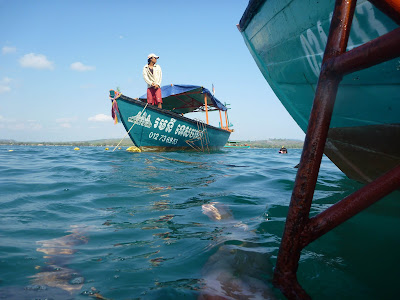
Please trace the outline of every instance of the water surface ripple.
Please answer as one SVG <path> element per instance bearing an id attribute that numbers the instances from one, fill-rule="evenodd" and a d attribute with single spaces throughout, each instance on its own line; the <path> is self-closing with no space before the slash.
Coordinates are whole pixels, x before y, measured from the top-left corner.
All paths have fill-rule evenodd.
<path id="1" fill-rule="evenodd" d="M 283 299 L 282 295 L 270 283 L 287 212 L 301 151 L 289 149 L 288 155 L 278 154 L 278 149 L 225 149 L 212 154 L 179 152 L 169 153 L 130 153 L 122 150 L 111 152 L 99 147 L 82 147 L 80 151 L 74 151 L 72 147 L 0 146 L 0 299 L 93 299 L 89 296 L 100 295 L 106 299 L 196 299 L 201 295 L 220 295 L 222 285 L 231 290 L 232 300 L 250 289 L 255 298 Z M 391 299 L 397 296 L 397 280 L 400 276 L 400 260 L 397 254 L 400 244 L 399 192 L 396 192 L 308 246 L 302 253 L 298 276 L 300 282 L 314 299 Z M 311 211 L 313 216 L 362 186 L 346 177 L 324 156 Z"/>

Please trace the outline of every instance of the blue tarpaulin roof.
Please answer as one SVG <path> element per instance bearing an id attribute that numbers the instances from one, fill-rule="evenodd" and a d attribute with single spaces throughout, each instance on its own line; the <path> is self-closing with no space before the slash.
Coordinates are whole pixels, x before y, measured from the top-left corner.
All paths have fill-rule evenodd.
<path id="1" fill-rule="evenodd" d="M 186 113 L 196 111 L 200 111 L 204 110 L 204 100 L 205 94 L 207 99 L 207 107 L 224 111 L 228 110 L 219 100 L 215 98 L 209 90 L 201 86 L 176 84 L 172 84 L 170 85 L 166 85 L 161 87 L 161 91 L 163 100 L 163 109 L 171 110 L 177 113 Z M 138 98 L 142 100 L 147 100 L 147 93 Z"/>

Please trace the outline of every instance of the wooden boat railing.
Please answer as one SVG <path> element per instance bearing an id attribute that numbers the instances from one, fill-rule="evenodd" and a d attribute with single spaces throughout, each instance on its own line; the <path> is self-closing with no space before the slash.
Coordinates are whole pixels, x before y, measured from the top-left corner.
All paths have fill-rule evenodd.
<path id="1" fill-rule="evenodd" d="M 329 128 L 338 87 L 344 75 L 382 63 L 400 56 L 400 27 L 365 44 L 346 52 L 350 30 L 356 4 L 356 0 L 337 0 L 335 6 L 330 28 L 327 44 L 325 50 L 320 74 L 308 125 L 304 146 L 293 190 L 288 214 L 275 268 L 273 282 L 283 293 L 289 299 L 310 299 L 310 297 L 298 282 L 296 273 L 298 268 L 301 251 L 309 244 L 342 223 L 390 193 L 400 188 L 400 165 L 340 201 L 315 217 L 309 218 L 310 209 Z M 369 1 L 400 26 L 400 5 L 398 1 L 392 0 L 371 0 Z"/>

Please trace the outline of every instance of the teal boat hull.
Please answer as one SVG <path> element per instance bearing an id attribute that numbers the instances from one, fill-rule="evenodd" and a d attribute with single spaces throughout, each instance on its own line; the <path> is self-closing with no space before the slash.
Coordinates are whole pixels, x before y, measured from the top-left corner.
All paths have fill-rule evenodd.
<path id="1" fill-rule="evenodd" d="M 133 143 L 143 151 L 168 151 L 181 150 L 214 151 L 223 147 L 229 138 L 231 132 L 206 124 L 202 122 L 193 120 L 167 110 L 160 109 L 156 107 L 134 99 L 121 95 L 117 100 L 120 120 L 128 133 Z"/>
<path id="2" fill-rule="evenodd" d="M 265 1 L 251 1 L 240 22 L 239 29 L 250 52 L 263 75 L 283 105 L 302 130 L 306 132 L 325 48 L 335 1 L 287 0 L 269 0 Z M 400 163 L 400 59 L 396 59 L 344 76 L 338 91 L 324 153 L 349 177 L 362 182 L 369 182 L 396 166 Z M 360 0 L 357 4 L 353 20 L 347 51 L 398 28 L 398 25 L 369 2 Z"/>

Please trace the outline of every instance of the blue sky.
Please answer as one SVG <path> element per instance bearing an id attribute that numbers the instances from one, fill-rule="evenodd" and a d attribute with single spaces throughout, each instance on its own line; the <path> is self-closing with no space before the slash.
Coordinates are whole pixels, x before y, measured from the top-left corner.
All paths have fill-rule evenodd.
<path id="1" fill-rule="evenodd" d="M 292 138 L 303 139 L 304 135 L 276 97 L 254 62 L 236 26 L 248 4 L 248 0 L 206 0 L 200 1 L 176 0 L 132 1 L 106 0 L 55 1 L 47 0 L 0 0 L 0 139 L 14 139 L 20 141 L 78 141 L 108 138 L 122 138 L 126 132 L 121 124 L 114 125 L 110 115 L 111 104 L 108 98 L 108 90 L 119 87 L 122 93 L 130 97 L 138 97 L 146 92 L 146 85 L 142 77 L 142 69 L 150 52 L 160 56 L 159 63 L 164 71 L 162 85 L 174 83 L 201 85 L 211 90 L 213 83 L 215 87 L 215 95 L 219 100 L 230 104 L 229 118 L 235 131 L 231 136 L 232 140 L 280 138 Z M 209 121 L 218 126 L 219 116 L 217 112 Z"/>

